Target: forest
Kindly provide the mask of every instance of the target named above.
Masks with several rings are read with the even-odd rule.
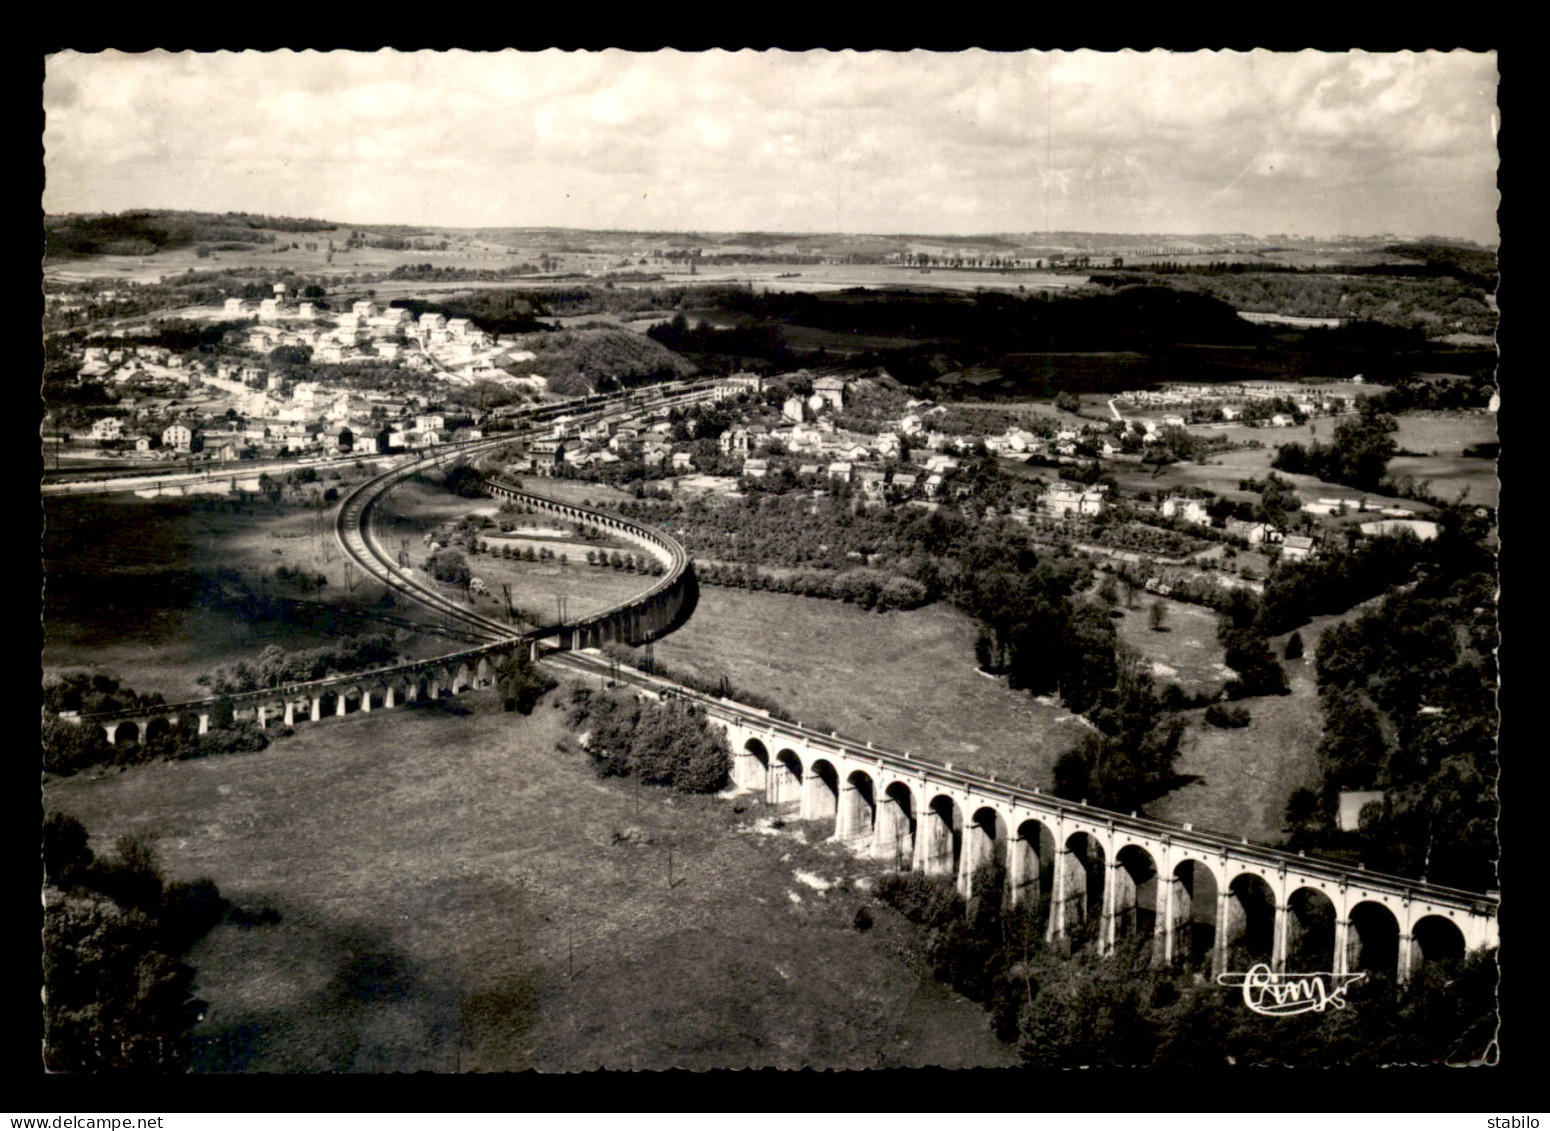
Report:
[[[147,255],[162,250],[208,243],[262,244],[275,242],[273,231],[298,232],[332,231],[336,225],[322,221],[241,213],[210,213],[163,211],[136,211],[114,215],[45,217],[45,254],[50,258],[64,259],[92,255]]]

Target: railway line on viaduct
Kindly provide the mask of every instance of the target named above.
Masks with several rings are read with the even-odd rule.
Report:
[[[1499,897],[1378,873],[1199,829],[1091,807],[915,754],[801,726],[588,653],[613,640],[637,645],[669,633],[692,611],[695,586],[692,562],[683,547],[665,531],[594,508],[567,503],[495,476],[485,480],[489,494],[630,540],[667,567],[651,587],[629,601],[573,622],[524,634],[455,600],[394,563],[372,535],[373,508],[402,480],[450,458],[467,458],[520,437],[509,434],[418,460],[368,480],[345,497],[336,513],[335,534],[347,554],[367,575],[437,612],[482,642],[450,653],[366,672],[223,697],[84,717],[78,723],[103,727],[110,741],[138,740],[196,718],[202,733],[219,705],[262,727],[383,710],[493,684],[503,663],[520,650],[562,670],[619,681],[645,697],[690,700],[726,732],[733,755],[732,782],[787,818],[820,823],[851,850],[895,868],[950,878],[967,898],[987,876],[1003,876],[1006,899],[1038,907],[1050,940],[1079,940],[1105,951],[1137,939],[1161,961],[1187,961],[1220,974],[1241,963],[1264,962],[1277,972],[1382,973],[1404,982],[1420,964],[1499,944]]]

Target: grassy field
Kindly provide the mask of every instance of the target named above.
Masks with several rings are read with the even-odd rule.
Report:
[[[836,601],[704,586],[690,622],[654,645],[657,661],[714,680],[724,675],[736,686],[768,695],[803,721],[934,759],[1032,785],[1046,785],[1055,760],[1082,734],[1081,724],[1059,706],[1046,704],[976,671],[974,658],[975,622],[943,604],[879,615]]]
[[[82,820],[100,852],[126,831],[153,830],[169,878],[211,877],[247,917],[268,909],[279,917],[265,925],[218,925],[190,954],[207,1012],[197,1029],[200,1070],[217,1072],[465,1072],[742,1067],[1000,1066],[1016,1058],[990,1034],[984,1012],[932,985],[918,958],[922,941],[913,928],[863,894],[874,870],[799,824],[776,831],[760,820],[757,804],[641,790],[597,779],[548,700],[529,718],[503,713],[487,690],[442,703],[309,727],[262,753],[139,767],[97,778],[82,774],[47,785],[45,802]],[[869,904],[877,925],[861,934],[851,922],[859,905]]]
[[[1188,694],[1217,689],[1232,675],[1222,662],[1224,653],[1216,638],[1217,615],[1205,607],[1137,591],[1135,595],[1135,607],[1115,622],[1120,642],[1147,660],[1158,683],[1177,682]],[[1163,632],[1150,629],[1150,606],[1160,603],[1164,610]]]
[[[1500,485],[1496,460],[1463,456],[1463,450],[1470,445],[1495,442],[1499,439],[1495,414],[1415,414],[1400,415],[1394,439],[1400,450],[1422,453],[1415,456],[1395,456],[1388,465],[1388,474],[1430,481],[1430,492],[1448,501],[1456,500],[1466,487],[1470,503],[1496,507],[1499,502]]]
[[[43,548],[45,644],[42,663],[46,670],[81,667],[116,674],[134,689],[178,699],[205,694],[193,681],[216,666],[276,645],[292,649],[316,647],[340,635],[381,629],[373,617],[384,613],[414,621],[420,614],[402,602],[384,605],[385,590],[346,570],[327,516],[302,505],[251,504],[239,511],[206,509],[178,499],[140,500],[130,496],[45,499]],[[191,573],[211,574],[217,568],[235,569],[253,593],[308,597],[324,607],[304,622],[251,621],[232,610],[196,607]],[[278,585],[271,574],[281,564],[325,575],[330,583],[317,594],[303,594]],[[449,643],[432,637],[406,640],[408,655],[446,651]]]
[[[508,542],[516,550],[545,547],[568,556],[568,563],[509,561],[490,554],[470,557],[470,570],[490,587],[490,596],[474,600],[474,607],[491,614],[504,607],[502,583],[510,585],[513,603],[540,616],[543,624],[553,623],[558,615],[557,596],[566,598],[566,618],[571,620],[617,605],[648,589],[657,579],[636,573],[587,566],[586,551],[642,553],[638,546],[625,540],[608,538],[599,541],[503,536],[493,528],[480,536],[497,549]],[[380,545],[391,554],[401,547],[408,550],[410,563],[421,570],[429,553],[422,540],[424,536],[467,515],[499,516],[499,508],[487,499],[458,497],[426,482],[410,481],[398,486],[377,509],[374,528]],[[576,503],[587,501],[603,507],[630,497],[600,485],[546,480],[535,488],[549,496]],[[542,528],[553,526],[546,516],[509,516],[514,523]]]
[[[1319,777],[1316,749],[1322,735],[1323,717],[1317,694],[1315,656],[1319,636],[1329,626],[1355,617],[1374,603],[1370,601],[1340,615],[1319,617],[1298,628],[1305,646],[1304,659],[1282,662],[1291,690],[1290,695],[1249,698],[1238,702],[1250,711],[1252,724],[1242,729],[1219,729],[1203,723],[1203,709],[1186,713],[1192,722],[1184,738],[1175,771],[1195,780],[1162,799],[1151,808],[1154,815],[1168,820],[1193,822],[1197,827],[1274,843],[1284,839],[1283,816],[1289,795],[1300,786],[1317,786]],[[1282,656],[1291,632],[1271,638],[1268,645],[1276,656]]]

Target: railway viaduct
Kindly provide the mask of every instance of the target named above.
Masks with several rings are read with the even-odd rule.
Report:
[[[999,877],[1007,900],[1034,908],[1050,940],[1109,950],[1137,939],[1161,961],[1197,963],[1218,973],[1263,960],[1276,971],[1383,972],[1405,981],[1419,964],[1498,944],[1498,896],[1452,889],[1283,851],[1192,828],[1089,807],[925,759],[775,719],[767,713],[627,669],[623,679],[647,695],[693,700],[726,732],[733,754],[732,781],[788,818],[819,823],[827,836],[895,869],[951,878],[966,899],[991,877]],[[692,610],[694,571],[684,547],[663,531],[604,512],[549,498],[495,478],[486,482],[491,495],[628,539],[667,565],[666,573],[642,596],[593,616],[521,637],[393,566],[371,536],[370,509],[393,485],[431,461],[418,461],[358,487],[341,505],[336,531],[347,552],[379,579],[489,637],[485,645],[366,672],[218,698],[73,719],[103,728],[110,742],[145,740],[164,728],[196,721],[202,734],[220,709],[261,726],[313,722],[433,699],[492,684],[503,662],[520,651],[565,653],[566,662],[601,673],[614,670],[582,652],[612,640],[639,644],[670,631]]]
[[[202,735],[229,710],[235,721],[291,726],[448,696],[493,685],[503,664],[521,650],[537,659],[542,644],[559,651],[595,647],[607,642],[644,643],[673,629],[691,606],[695,586],[690,559],[680,544],[658,529],[603,512],[537,495],[495,479],[486,484],[494,496],[590,526],[633,543],[665,564],[665,572],[646,592],[625,603],[575,621],[519,635],[510,626],[470,612],[423,583],[388,565],[369,530],[370,507],[394,484],[423,467],[423,460],[370,482],[376,491],[346,498],[340,515],[355,511],[358,527],[350,531],[346,547],[360,563],[373,565],[376,577],[446,611],[457,613],[477,631],[494,638],[491,643],[427,659],[396,664],[369,671],[155,707],[130,709],[71,718],[84,724],[101,726],[109,742],[143,741],[176,727],[193,724]]]
[[[1005,899],[1034,907],[1050,939],[1087,940],[1104,952],[1137,935],[1160,960],[1208,964],[1216,973],[1262,961],[1278,972],[1384,971],[1402,981],[1422,962],[1499,944],[1496,897],[1384,875],[1176,825],[1098,809],[833,734],[825,735],[712,700],[706,712],[725,729],[733,752],[733,781],[788,818],[832,824],[834,839],[896,868],[951,878],[966,899],[992,877],[1005,884]]]

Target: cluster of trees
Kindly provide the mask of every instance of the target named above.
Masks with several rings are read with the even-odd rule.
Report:
[[[788,346],[778,325],[770,322],[718,330],[709,321],[701,320],[691,327],[681,311],[668,321],[651,327],[646,332],[651,339],[677,354],[696,358],[700,368],[721,374],[756,362],[766,367],[786,368],[796,364],[798,359]]]
[[[663,576],[666,568],[661,562],[645,554],[623,553],[619,551],[588,550],[586,557],[588,564],[597,567],[610,567],[616,570],[645,573],[654,576]]]
[[[804,570],[775,576],[748,565],[725,565],[718,563],[698,563],[695,568],[699,580],[706,584],[791,594],[856,604],[861,608],[883,612],[895,609],[915,609],[929,602],[929,593],[922,583],[912,578],[868,568],[841,570]]]
[[[235,724],[229,704],[217,703],[211,713],[209,731],[202,735],[197,732],[197,719],[180,717],[177,724],[140,736],[140,740],[109,743],[103,728],[91,723],[72,723],[45,709],[42,715],[40,737],[43,772],[64,776],[95,766],[125,767],[164,760],[176,760],[262,750],[268,746],[268,735],[251,723]]]
[[[1321,559],[1296,562],[1280,561],[1266,582],[1252,624],[1267,636],[1292,630],[1315,615],[1341,612],[1408,580],[1421,564],[1447,556],[1456,540],[1468,537],[1461,532],[1465,519],[1457,508],[1437,514],[1442,529],[1438,540],[1425,543],[1408,530],[1357,540],[1347,547],[1326,547]],[[1239,601],[1246,599],[1241,590],[1233,590],[1228,600]]]
[[[519,648],[513,656],[504,661],[497,672],[496,681],[506,711],[529,715],[541,698],[556,684],[541,672],[525,649]]]
[[[523,364],[547,376],[549,392],[569,396],[579,396],[623,387],[678,380],[694,375],[698,370],[693,363],[653,339],[618,328],[558,330],[527,337],[523,343],[537,358]]]
[[[725,785],[731,769],[731,752],[724,732],[708,723],[702,711],[681,699],[652,704],[626,693],[594,693],[590,688],[578,687],[572,693],[571,724],[585,731],[587,748],[601,776],[634,776],[644,783],[667,786],[689,793],[715,793]]]
[[[346,637],[334,643],[313,649],[289,651],[274,645],[266,646],[254,661],[240,660],[197,678],[195,682],[218,695],[228,695],[320,679],[328,676],[348,674],[391,664],[399,658],[393,634],[380,633]]]
[[[1083,658],[1103,672],[1082,690],[1092,695],[1086,714],[1093,727],[1076,747],[1061,756],[1054,769],[1054,793],[1062,797],[1122,811],[1137,810],[1173,786],[1175,761],[1186,722],[1164,702],[1144,662],[1130,652],[1116,649],[1106,657],[1095,650]]]
[[[461,551],[449,546],[434,551],[426,561],[424,568],[436,580],[445,582],[459,588],[468,588],[472,575],[466,555]]]
[[[56,715],[62,712],[89,714],[108,712],[131,708],[157,708],[166,702],[160,693],[141,694],[126,686],[115,676],[105,673],[77,671],[57,674],[44,679],[42,706],[46,713]]]
[[[994,292],[951,294],[859,289],[827,293],[734,292],[722,297],[722,307],[762,324],[800,325],[844,334],[895,337],[908,341],[930,340],[936,353],[948,340],[969,348],[973,353],[956,352],[955,360],[967,365],[993,356],[1054,350],[1116,350],[1184,342],[1251,342],[1257,332],[1237,317],[1234,308],[1211,297],[1158,286],[1134,286],[1117,291],[1061,295]],[[889,372],[903,381],[907,376],[889,366]]]
[[[1438,335],[1462,331],[1487,334],[1494,332],[1497,317],[1485,299],[1494,284],[1483,286],[1483,276],[1467,269],[1431,275],[1423,269],[1413,272],[1423,277],[1405,277],[1413,273],[1400,267],[1374,267],[1370,276],[1355,278],[1361,272],[1343,268],[1338,273],[1314,270],[1308,272],[1235,264],[1219,269],[1211,265],[1158,267],[1167,274],[1169,286],[1219,299],[1237,309],[1299,317],[1365,320],[1405,328],[1418,327]],[[1159,272],[1129,269],[1092,276],[1092,283],[1121,288],[1152,277]]]
[[[1219,619],[1218,638],[1224,649],[1224,663],[1237,674],[1225,687],[1228,698],[1233,700],[1268,695],[1284,695],[1289,693],[1288,681],[1280,662],[1269,647],[1265,634],[1255,626],[1260,609],[1248,595],[1248,591],[1238,590],[1242,597],[1228,603]]]
[[[1290,801],[1286,817],[1297,842],[1332,849],[1356,849],[1369,866],[1473,890],[1496,887],[1497,750],[1495,577],[1487,570],[1459,576],[1431,575],[1408,591],[1391,593],[1378,607],[1349,622],[1326,629],[1316,651],[1326,729],[1318,749],[1321,777],[1317,788],[1300,791]],[[1357,831],[1343,834],[1338,829],[1339,794],[1347,790],[1381,790],[1382,798],[1363,809]]]
[[[1397,431],[1397,422],[1388,414],[1372,413],[1353,420],[1344,420],[1336,427],[1332,443],[1327,445],[1316,440],[1307,446],[1294,442],[1280,446],[1271,467],[1294,474],[1308,474],[1324,480],[1370,491],[1377,490],[1383,480],[1388,461],[1396,454],[1397,446],[1390,433]]]
[[[167,883],[156,859],[153,838],[144,833],[121,836],[114,857],[100,858],[90,848],[88,832],[74,817],[54,812],[44,820],[44,912],[43,957],[45,1041],[43,1058],[50,1072],[85,1073],[177,1072],[186,1069],[190,1052],[189,1034],[205,1007],[193,994],[194,972],[182,958],[190,947],[225,917],[229,905],[210,879]]]
[[[232,214],[155,211],[137,211],[112,215],[59,217],[45,220],[45,252],[51,259],[93,255],[150,255],[162,250],[223,241],[240,245],[275,243],[276,237],[260,228],[281,228],[290,231],[327,229],[333,226],[314,221]],[[318,228],[296,227],[317,224]]]
[[[491,281],[540,274],[541,267],[530,262],[493,268],[473,268],[457,266],[436,266],[429,263],[400,265],[388,273],[387,279],[428,282],[451,281]]]
[[[1205,711],[1204,720],[1209,725],[1223,729],[1234,729],[1248,726],[1253,721],[1248,708],[1240,706],[1231,707],[1218,703],[1212,703]]]

